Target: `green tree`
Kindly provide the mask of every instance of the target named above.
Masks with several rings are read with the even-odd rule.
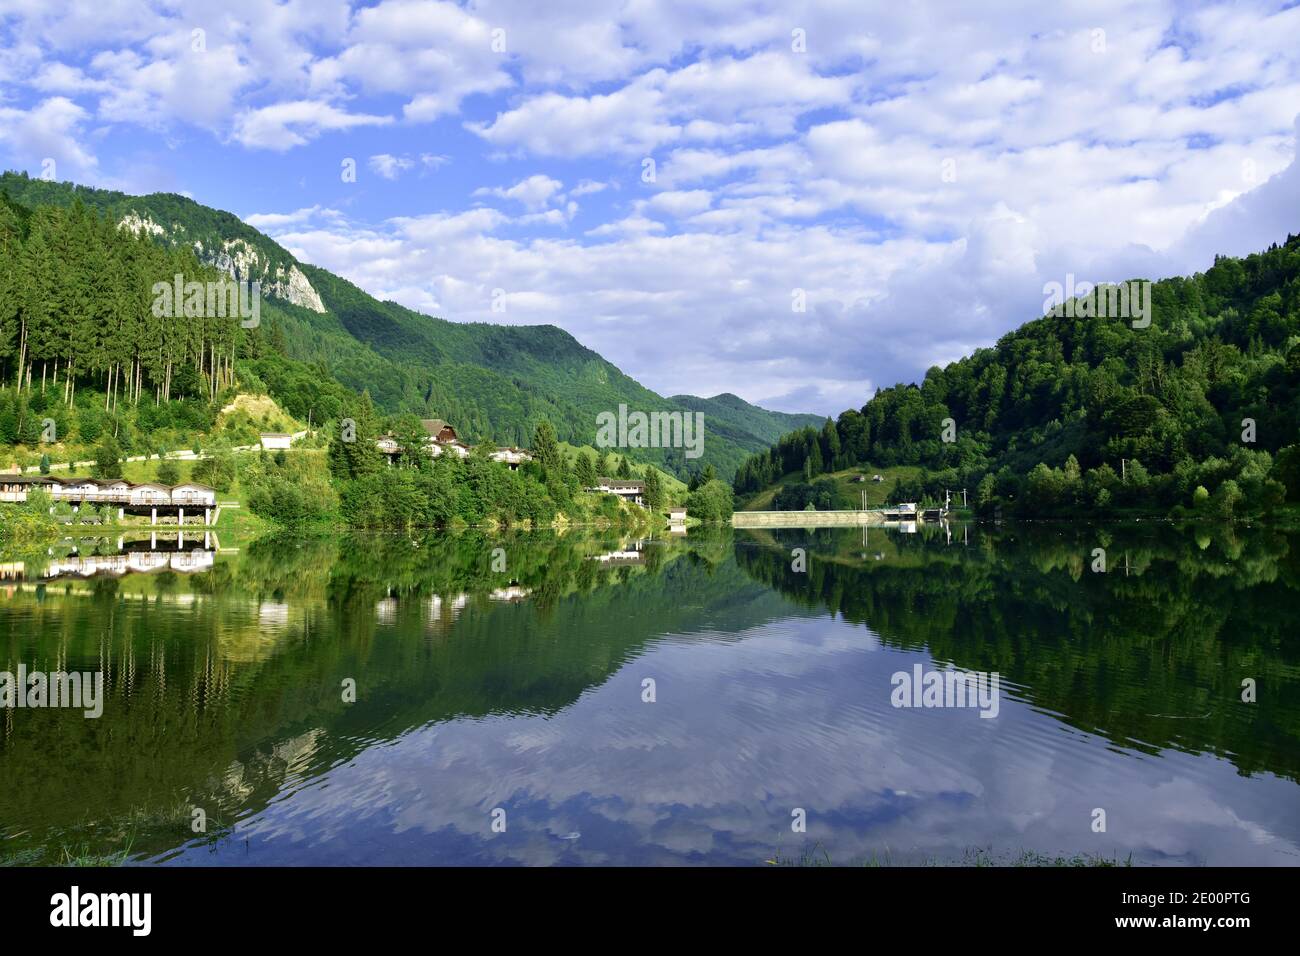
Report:
[[[730,521],[734,507],[734,499],[731,487],[725,483],[716,479],[706,484],[702,485],[688,496],[687,507],[689,514],[706,522],[721,523]]]
[[[168,485],[177,485],[180,481],[180,473],[179,468],[175,461],[168,459],[163,459],[158,464],[156,473],[157,479],[160,483]]]
[[[542,419],[535,427],[533,439],[533,452],[534,456],[544,469],[549,472],[558,466],[560,458],[560,452],[554,428],[548,420]]]
[[[346,480],[378,472],[383,466],[383,456],[375,444],[379,435],[378,420],[368,390],[357,399],[345,406],[343,415],[332,432],[327,452],[327,460],[330,473],[337,480]]]
[[[1294,502],[1300,500],[1300,445],[1290,445],[1281,449],[1275,457],[1270,476],[1281,483],[1286,489],[1286,500]],[[1292,353],[1300,354],[1300,346],[1296,346]]]
[[[92,473],[93,477],[104,479],[117,479],[122,477],[121,460],[121,451],[117,441],[111,434],[106,432],[96,450],[96,459]]]
[[[644,497],[646,505],[651,511],[656,512],[661,511],[665,504],[663,486],[658,469],[652,466],[647,466],[645,472],[645,490]]]
[[[209,449],[208,456],[196,463],[192,471],[192,477],[194,481],[208,485],[218,491],[227,492],[233,487],[238,473],[234,454],[228,442],[223,439],[213,443]]]
[[[577,457],[575,473],[579,484],[584,488],[594,487],[597,483],[597,474],[595,465],[590,454],[583,450]]]

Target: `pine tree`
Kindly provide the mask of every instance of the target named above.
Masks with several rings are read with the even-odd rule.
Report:
[[[590,454],[584,451],[577,456],[576,475],[579,482],[583,488],[594,487],[597,483],[596,467]]]
[[[331,437],[327,452],[327,461],[332,475],[339,480],[346,480],[377,472],[382,466],[382,456],[375,443],[378,436],[378,419],[368,389],[359,398],[344,409]]]
[[[661,482],[659,470],[652,466],[647,466],[645,473],[645,499],[647,507],[652,511],[656,512],[662,509],[664,505],[663,487]]]
[[[545,470],[550,471],[557,466],[560,456],[560,452],[554,428],[548,420],[543,419],[537,425],[534,432],[533,445],[533,455]]]

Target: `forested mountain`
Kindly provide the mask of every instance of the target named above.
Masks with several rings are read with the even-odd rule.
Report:
[[[326,421],[338,414],[337,382],[356,392],[368,391],[381,412],[410,412],[451,421],[468,440],[526,445],[542,418],[552,422],[561,441],[594,444],[597,414],[627,404],[632,411],[702,411],[705,415],[704,457],[687,462],[682,450],[630,450],[632,456],[683,476],[707,463],[728,479],[746,455],[764,448],[788,430],[818,419],[768,411],[726,394],[710,399],[658,396],[555,326],[504,326],[450,322],[381,301],[325,270],[298,262],[287,250],[233,216],[170,193],[139,197],[5,173],[0,179],[6,248],[0,284],[0,376],[15,384],[19,374],[54,376],[67,385],[67,368],[117,395],[130,386],[130,399],[214,395],[241,366],[263,382],[286,410],[303,420]],[[153,282],[169,279],[177,271],[204,281],[222,274],[263,283],[261,326],[253,331],[184,322],[161,345],[130,336],[163,334],[150,323],[137,323]],[[35,251],[54,245],[53,259]]]
[[[1210,509],[1219,514],[1266,511],[1286,498],[1300,499],[1300,455],[1296,448],[1300,418],[1300,237],[1290,236],[1284,244],[1244,258],[1219,257],[1205,273],[1153,283],[1151,326],[1135,329],[1129,319],[1045,315],[1004,336],[998,343],[944,368],[932,367],[921,384],[902,384],[881,390],[859,410],[850,409],[820,429],[805,428],[786,435],[771,449],[744,462],[734,479],[737,494],[748,495],[791,473],[802,471],[806,478],[859,465],[913,464],[929,469],[918,482],[898,489],[898,500],[941,495],[943,488],[969,488],[976,506],[991,512],[1002,506],[1023,514],[1049,515],[1127,507],[1164,512],[1176,507]],[[1100,290],[1093,290],[1091,316],[1097,316]]]

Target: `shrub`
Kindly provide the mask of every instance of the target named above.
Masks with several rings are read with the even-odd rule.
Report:
[[[712,479],[689,495],[686,503],[689,514],[705,522],[725,522],[730,520],[734,509],[733,491],[729,485],[717,479]]]

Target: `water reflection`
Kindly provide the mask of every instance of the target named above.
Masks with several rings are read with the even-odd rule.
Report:
[[[212,569],[219,544],[214,532],[160,534],[153,532],[146,536],[67,538],[44,552],[0,563],[0,580],[16,582],[46,582],[61,579],[85,579],[99,576],[120,577],[127,574],[146,574],[167,570],[187,575]]]
[[[1,666],[102,668],[109,701],[97,722],[59,711],[0,711],[0,853],[50,861],[68,845],[178,863],[754,863],[819,842],[843,863],[887,855],[897,863],[956,858],[967,846],[1129,855],[1142,862],[1294,862],[1300,827],[1294,788],[1300,766],[1300,672],[1288,625],[1299,577],[1292,537],[1258,530],[1194,535],[1167,528],[953,528],[930,524],[915,529],[679,534],[638,541],[598,535],[265,538],[224,553],[215,545],[182,552],[209,555],[209,569],[191,574],[131,567],[129,546],[100,556],[127,568],[78,580],[44,574],[72,554],[47,555],[38,576],[9,585],[0,609]],[[889,675],[917,661],[1001,673],[1005,700],[995,721],[970,712],[893,710]],[[1110,832],[1092,834],[1089,813],[1110,806]],[[791,808],[809,811],[808,835],[790,834]],[[197,837],[189,830],[193,807],[205,809],[210,829]],[[504,835],[490,832],[490,812],[502,807],[511,821]],[[1240,702],[1244,677],[1260,687],[1257,704]],[[1098,546],[1110,557],[1106,573],[1090,571]],[[806,571],[793,570],[792,549],[806,550]]]

